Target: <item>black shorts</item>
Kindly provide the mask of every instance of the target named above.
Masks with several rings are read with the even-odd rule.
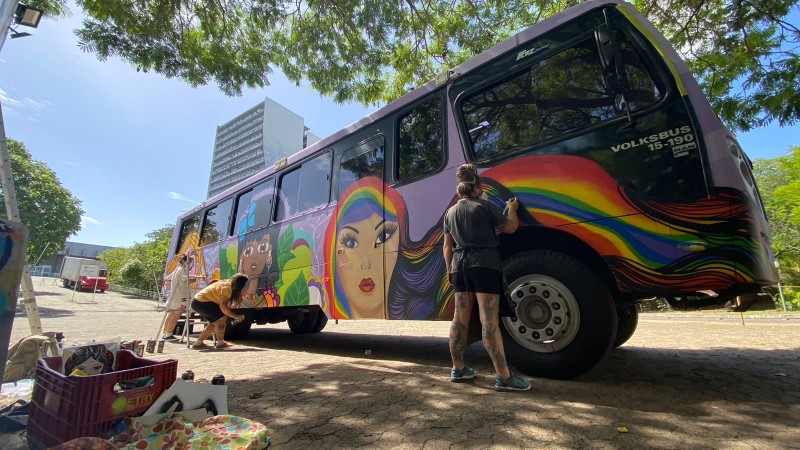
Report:
[[[451,279],[455,292],[471,292],[491,294],[504,294],[501,273],[493,269],[477,267],[475,268],[466,269],[466,281],[463,270],[452,274]]]
[[[221,311],[221,310],[218,304],[214,302],[201,302],[196,300],[192,300],[191,305],[191,309],[196,312],[207,321],[211,323],[216,321],[220,319],[226,315]]]

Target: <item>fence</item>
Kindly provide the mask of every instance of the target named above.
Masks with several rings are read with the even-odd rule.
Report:
[[[124,294],[155,300],[159,302],[163,301],[163,297],[162,297],[160,292],[139,289],[137,288],[113,284],[115,285],[110,285],[108,290]]]

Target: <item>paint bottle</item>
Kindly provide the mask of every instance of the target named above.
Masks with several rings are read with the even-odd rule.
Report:
[[[163,353],[164,348],[165,344],[165,339],[160,339],[162,340],[159,340],[157,348],[157,353]]]
[[[187,370],[182,374],[181,378],[186,381],[194,381],[194,377],[195,375],[193,371],[191,370]]]
[[[224,375],[219,374],[217,375],[216,375],[212,378],[211,383],[213,385],[224,385],[225,383],[225,379]]]
[[[155,351],[156,344],[156,340],[154,339],[148,339],[146,346],[146,351],[149,353],[154,353]]]

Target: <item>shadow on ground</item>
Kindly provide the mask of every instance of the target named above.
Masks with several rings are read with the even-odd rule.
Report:
[[[37,306],[40,318],[47,318],[68,317],[76,315],[74,311],[64,310],[61,309]],[[15,317],[27,317],[27,313],[23,305],[18,304],[15,313]]]
[[[508,446],[526,448],[559,445],[571,448],[598,445],[619,448],[680,448],[706,446],[714,435],[723,449],[732,442],[767,443],[788,449],[797,443],[789,430],[796,429],[800,387],[795,378],[800,371],[800,350],[767,350],[723,348],[708,350],[665,350],[631,347],[614,349],[592,372],[570,381],[537,379],[529,392],[509,394],[495,393],[490,387],[493,377],[490,361],[479,342],[470,346],[466,356],[480,374],[474,383],[456,385],[449,382],[450,359],[447,338],[365,335],[327,331],[311,335],[294,335],[287,330],[254,329],[246,344],[268,349],[308,352],[354,359],[324,364],[311,364],[289,372],[230,383],[239,397],[231,400],[234,413],[262,419],[279,430],[272,441],[288,448],[378,446],[403,444],[415,449],[428,445]],[[617,425],[632,429],[630,436],[618,432]]]

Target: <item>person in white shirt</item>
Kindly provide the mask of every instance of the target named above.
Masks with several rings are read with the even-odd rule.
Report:
[[[165,321],[163,339],[168,340],[176,339],[173,333],[178,321],[182,314],[186,309],[188,303],[189,297],[188,256],[184,254],[178,258],[178,265],[174,271],[164,279],[170,284],[170,289],[167,301],[167,307],[168,315]]]

